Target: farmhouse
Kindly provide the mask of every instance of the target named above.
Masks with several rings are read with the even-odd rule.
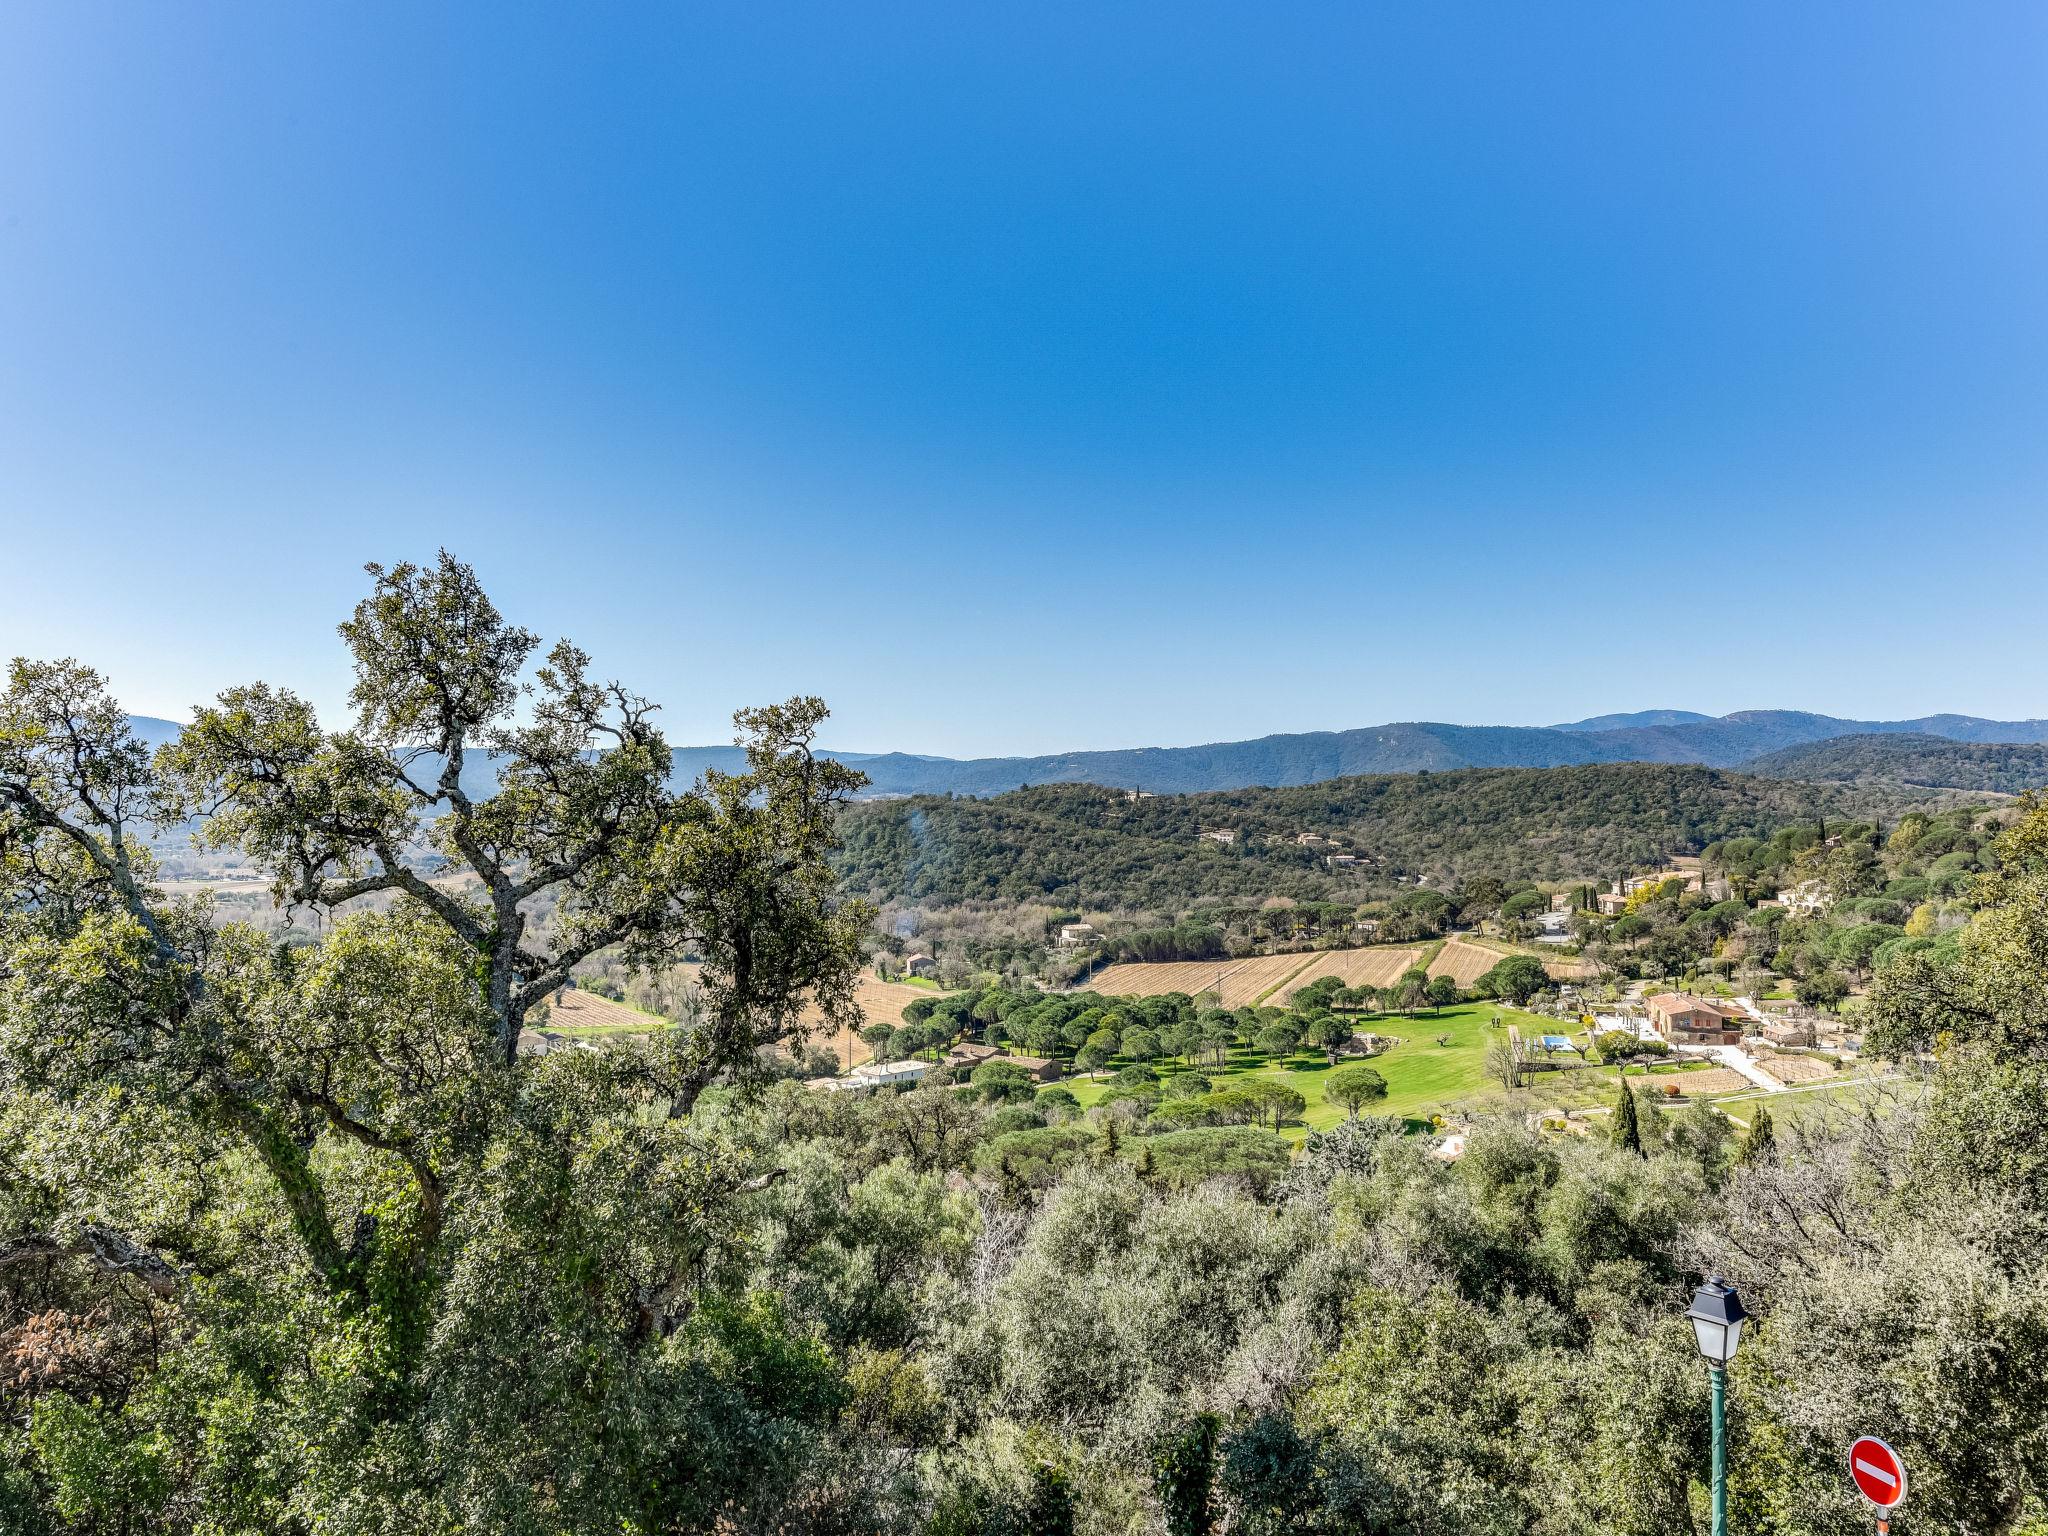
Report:
[[[936,975],[937,965],[933,958],[927,955],[917,954],[906,958],[904,969],[906,975],[917,977],[930,977]]]
[[[1812,1018],[1787,1016],[1767,1019],[1756,1031],[1764,1038],[1777,1046],[1810,1047],[1816,1044],[1816,1023]]]
[[[1294,840],[1297,846],[1313,849],[1331,846],[1331,840],[1320,834],[1312,832],[1304,832],[1297,835]]]
[[[1626,911],[1627,898],[1623,893],[1603,892],[1596,895],[1597,908],[1601,915],[1611,917],[1620,915]]]
[[[1044,1083],[1054,1081],[1062,1075],[1063,1067],[1060,1061],[1021,1055],[1000,1057],[1004,1061],[1024,1069],[1034,1080]]]
[[[1097,942],[1100,937],[1098,930],[1091,924],[1085,921],[1062,925],[1057,941],[1060,946],[1067,947],[1079,946]]]
[[[1235,843],[1238,835],[1236,829],[1218,829],[1206,830],[1200,833],[1200,838],[1227,845]]]
[[[905,1086],[917,1083],[931,1070],[930,1064],[922,1061],[906,1060],[886,1064],[871,1062],[856,1068],[844,1077],[817,1078],[809,1080],[808,1086],[824,1091],[861,1092],[886,1087]]]
[[[1326,864],[1333,868],[1349,867],[1358,865],[1361,861],[1358,856],[1351,854],[1335,854],[1326,856]]]
[[[1653,1028],[1672,1044],[1733,1045],[1740,1043],[1742,1032],[1742,1014],[1732,1006],[1684,994],[1663,993],[1645,999]]]
[[[984,1044],[969,1042],[954,1044],[947,1052],[944,1065],[968,1070],[998,1056],[997,1048]]]

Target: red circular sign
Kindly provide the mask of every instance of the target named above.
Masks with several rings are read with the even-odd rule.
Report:
[[[1906,1493],[1907,1479],[1902,1460],[1888,1444],[1873,1437],[1861,1437],[1850,1448],[1849,1459],[1852,1478],[1862,1495],[1881,1510],[1889,1510],[1901,1503]]]

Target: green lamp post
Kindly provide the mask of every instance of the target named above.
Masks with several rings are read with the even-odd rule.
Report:
[[[1694,1327],[1698,1348],[1709,1366],[1711,1385],[1712,1448],[1711,1494],[1712,1506],[1712,1536],[1727,1536],[1725,1399],[1727,1365],[1735,1355],[1747,1315],[1737,1291],[1714,1275],[1696,1292],[1686,1315]]]

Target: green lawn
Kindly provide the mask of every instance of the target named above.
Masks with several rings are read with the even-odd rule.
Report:
[[[1506,1040],[1507,1025],[1518,1025],[1526,1036],[1556,1030],[1556,1022],[1493,1004],[1466,1004],[1408,1017],[1396,1015],[1359,1020],[1359,1032],[1399,1037],[1399,1042],[1368,1061],[1388,1081],[1389,1095],[1367,1111],[1418,1119],[1484,1098],[1497,1098],[1502,1091],[1485,1076],[1484,1061],[1488,1045]],[[1226,1068],[1197,1067],[1220,1088],[1264,1077],[1295,1089],[1308,1101],[1303,1124],[1288,1127],[1285,1134],[1297,1140],[1309,1130],[1326,1128],[1345,1118],[1342,1106],[1324,1101],[1322,1084],[1330,1069],[1323,1054],[1308,1050],[1279,1061],[1237,1049]],[[1066,1083],[1085,1108],[1099,1101],[1112,1085],[1107,1074],[1099,1079],[1075,1078]],[[1163,1081],[1183,1069],[1175,1065],[1155,1063]],[[1601,1079],[1601,1088],[1611,1085],[1611,1073],[1573,1075]],[[1449,1045],[1436,1045],[1438,1035],[1449,1036]],[[1597,1090],[1583,1096],[1596,1100]]]
[[[1781,1125],[1832,1112],[1859,1113],[1867,1104],[1880,1116],[1888,1115],[1898,1103],[1911,1101],[1919,1093],[1919,1085],[1902,1078],[1865,1074],[1808,1085],[1796,1085],[1776,1094],[1754,1093],[1726,1097],[1716,1101],[1723,1112],[1738,1124],[1746,1127],[1757,1104],[1768,1106],[1773,1120]]]

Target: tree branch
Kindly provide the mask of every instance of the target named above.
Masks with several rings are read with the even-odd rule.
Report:
[[[170,1297],[189,1273],[122,1233],[95,1223],[81,1225],[79,1238],[68,1243],[48,1234],[32,1234],[0,1243],[0,1271],[38,1259],[83,1258],[101,1272],[135,1278],[158,1297]]]

